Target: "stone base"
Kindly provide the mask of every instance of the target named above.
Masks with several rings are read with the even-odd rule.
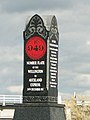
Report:
[[[30,103],[26,104],[16,105],[15,113],[14,116],[13,120],[66,120],[65,115],[64,109],[64,105],[53,104],[45,103]]]

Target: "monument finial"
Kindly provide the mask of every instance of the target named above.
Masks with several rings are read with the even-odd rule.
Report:
[[[30,38],[32,36],[38,35],[42,37],[43,39],[47,39],[48,35],[48,30],[47,32],[45,25],[44,27],[44,23],[42,19],[39,15],[35,14],[30,20],[26,27],[24,34],[24,36],[26,40]]]

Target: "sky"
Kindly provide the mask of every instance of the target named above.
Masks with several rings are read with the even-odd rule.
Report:
[[[42,15],[55,15],[57,19],[58,23],[59,33],[59,64],[59,78],[58,87],[59,93],[62,97],[71,96],[75,92],[79,94],[90,95],[90,0],[24,0],[14,0],[16,1],[10,0],[0,0],[0,94],[10,95],[22,94],[23,76],[23,41],[24,43],[23,36],[23,32],[25,28],[26,21],[29,16],[32,16],[37,13],[37,14]]]

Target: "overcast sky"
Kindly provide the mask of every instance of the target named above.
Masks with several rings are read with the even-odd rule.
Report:
[[[60,36],[59,63],[59,94],[63,96],[67,96],[72,95],[74,91],[80,94],[90,95],[90,0],[24,0],[0,0],[0,94],[21,94],[22,92],[23,74],[22,69],[23,71],[23,64],[22,60],[23,56],[23,32],[27,18],[31,15],[37,14],[42,15],[55,15],[57,19]]]

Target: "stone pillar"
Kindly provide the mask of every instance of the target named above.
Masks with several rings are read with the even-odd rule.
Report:
[[[64,105],[53,104],[47,103],[28,103],[30,104],[26,104],[18,105],[17,104],[16,109],[15,113],[14,118],[13,120],[66,120],[65,118]]]
[[[59,35],[57,21],[55,16],[45,16],[41,18],[39,15],[35,14],[36,15],[32,16],[26,25],[26,27],[23,33],[24,39],[24,68],[23,93],[23,102],[21,105],[17,105],[14,117],[14,120],[65,120],[64,105],[59,105],[57,104],[58,96],[58,57],[59,39]]]

